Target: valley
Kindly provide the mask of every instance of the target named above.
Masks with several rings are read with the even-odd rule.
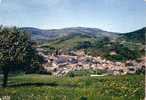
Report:
[[[45,59],[45,63],[43,63],[42,67],[50,74],[52,75],[63,76],[73,71],[80,70],[85,70],[89,69],[94,70],[99,70],[105,73],[102,74],[122,75],[129,74],[135,74],[140,72],[144,72],[145,66],[145,56],[143,56],[145,53],[145,43],[143,42],[145,39],[146,29],[144,28],[141,29],[133,32],[126,33],[120,34],[122,33],[116,33],[104,31],[100,29],[92,28],[79,27],[75,27],[73,28],[68,28],[52,30],[45,30],[39,31],[34,28],[23,28],[27,31],[33,32],[32,33],[32,39],[38,43],[35,46],[39,54]],[[33,38],[37,36],[38,35],[42,35],[42,36],[46,35],[46,38],[44,40],[36,38]],[[52,34],[54,38],[50,38],[50,34]],[[49,32],[47,33],[41,33],[45,31]]]

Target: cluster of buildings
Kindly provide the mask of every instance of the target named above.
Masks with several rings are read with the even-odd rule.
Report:
[[[55,75],[60,76],[65,75],[70,72],[73,71],[78,70],[89,69],[98,70],[102,70],[107,73],[105,74],[119,75],[132,74],[136,73],[136,71],[144,67],[145,69],[145,59],[142,59],[138,62],[133,60],[124,62],[115,62],[104,59],[100,57],[94,57],[87,55],[82,51],[75,51],[77,52],[72,52],[69,54],[64,54],[54,55],[56,54],[48,55],[44,55],[41,51],[40,54],[41,55],[45,58],[46,62],[46,63],[43,64],[44,69],[47,69],[45,70],[53,75]]]

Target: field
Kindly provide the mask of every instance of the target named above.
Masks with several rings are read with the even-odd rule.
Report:
[[[87,76],[65,77],[55,77],[46,75],[42,75],[34,74],[27,75],[21,74],[23,75],[16,75],[9,77],[8,86],[9,87],[5,88],[0,87],[0,97],[6,96],[10,96],[11,100],[143,100],[144,96],[144,75],[135,75],[115,76],[94,77]]]

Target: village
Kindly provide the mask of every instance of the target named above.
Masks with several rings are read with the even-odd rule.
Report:
[[[72,71],[81,70],[85,70],[83,69],[89,70],[87,69],[97,70],[101,70],[107,73],[105,74],[108,75],[122,75],[131,74],[135,74],[138,70],[145,69],[145,57],[141,59],[139,60],[141,61],[129,60],[125,62],[115,62],[108,60],[105,59],[99,56],[97,57],[93,57],[85,54],[84,51],[80,50],[75,52],[71,52],[70,54],[57,54],[59,55],[53,54],[49,55],[51,54],[45,55],[42,51],[44,50],[41,48],[39,48],[37,49],[40,55],[43,56],[46,61],[47,62],[43,64],[43,68],[49,73],[51,73],[53,75],[59,76],[63,76],[67,74]]]

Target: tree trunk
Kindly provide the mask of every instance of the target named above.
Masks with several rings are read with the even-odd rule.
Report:
[[[4,87],[8,86],[7,85],[8,76],[9,68],[5,66],[4,68],[3,66],[3,82],[2,86]]]

